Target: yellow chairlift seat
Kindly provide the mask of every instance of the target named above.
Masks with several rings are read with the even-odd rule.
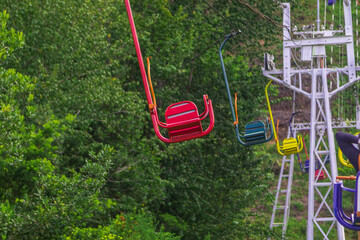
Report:
[[[299,146],[298,142],[295,138],[291,137],[283,140],[283,146],[280,146],[280,150],[282,150],[284,154],[285,155],[289,155],[299,153],[302,149],[303,148],[301,140],[299,140],[301,146]]]
[[[338,157],[341,164],[346,167],[350,168],[354,168],[352,164],[351,164],[349,160],[344,158],[341,150],[340,149],[339,147],[338,153]]]
[[[293,137],[287,138],[283,140],[282,145],[281,145],[279,140],[278,137],[278,129],[279,119],[277,123],[276,131],[274,131],[274,135],[277,146],[278,153],[281,155],[285,156],[298,153],[302,151],[303,147],[303,143],[302,138],[299,134],[297,137],[297,139]],[[267,90],[272,81],[273,80],[270,80],[265,89],[266,98],[268,106],[270,116],[273,129],[275,129],[275,126],[272,113],[269,99],[268,92]],[[291,121],[292,117],[290,120]]]
[[[303,148],[303,144],[302,137],[299,135],[298,135],[296,140],[294,137],[290,137],[283,140],[282,145],[280,145],[278,138],[277,140],[278,131],[279,119],[277,122],[276,133],[275,138],[277,145],[278,152],[282,155],[288,155],[300,153]]]
[[[350,168],[354,168],[352,164],[351,164],[349,160],[344,158],[342,152],[340,148],[338,150],[338,156],[340,163],[346,167]],[[360,132],[358,132],[354,134],[355,136],[359,135]]]

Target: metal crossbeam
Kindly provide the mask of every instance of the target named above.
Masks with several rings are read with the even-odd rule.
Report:
[[[350,128],[355,128],[357,123],[355,120],[349,120],[351,121],[336,122],[332,122],[332,127],[333,129]],[[299,131],[302,130],[310,130],[311,123],[294,123],[293,125],[292,123],[292,128]],[[323,128],[323,127],[325,124],[325,122],[322,122],[321,121],[317,122],[317,128]]]
[[[287,47],[292,48],[298,48],[304,46],[324,45],[332,45],[343,44],[352,43],[352,38],[347,36],[342,36],[344,37],[331,37],[311,39],[294,40],[290,40],[284,41],[284,45]]]

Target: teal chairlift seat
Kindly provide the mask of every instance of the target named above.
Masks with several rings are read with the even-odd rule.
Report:
[[[263,143],[268,141],[267,136],[266,136],[269,129],[271,125],[269,125],[269,121],[267,119],[266,123],[267,127],[262,121],[253,121],[246,124],[245,129],[245,134],[243,135],[243,139],[244,137],[246,143],[250,144],[250,145]]]
[[[273,136],[273,130],[272,125],[268,119],[266,119],[265,123],[262,121],[258,121],[258,120],[250,122],[245,125],[245,131],[240,133],[239,128],[237,110],[237,94],[235,94],[235,110],[233,105],[226,72],[222,55],[222,50],[228,40],[232,37],[239,33],[239,32],[232,33],[225,36],[225,40],[223,42],[220,47],[219,54],[223,73],[227,92],[228,96],[234,124],[236,135],[240,144],[245,145],[243,146],[248,146],[265,143],[271,140]],[[268,83],[266,91],[269,85]]]

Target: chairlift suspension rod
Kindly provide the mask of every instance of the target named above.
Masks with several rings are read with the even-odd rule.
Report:
[[[153,104],[147,78],[145,68],[138,38],[136,30],[132,12],[129,0],[124,0],[127,12],[130,25],[132,34],[137,56],[140,69],[144,87],[145,89],[146,97],[149,105]]]

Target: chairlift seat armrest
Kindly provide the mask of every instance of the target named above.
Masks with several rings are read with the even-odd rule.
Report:
[[[199,115],[199,117],[201,121],[206,118],[209,113],[210,98],[209,100],[208,97],[205,93],[205,95],[203,95],[204,105],[205,105],[205,109],[203,113]]]

